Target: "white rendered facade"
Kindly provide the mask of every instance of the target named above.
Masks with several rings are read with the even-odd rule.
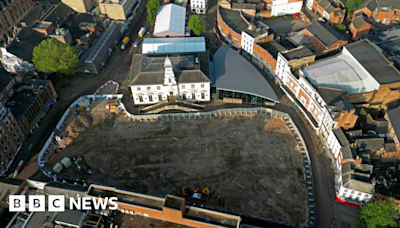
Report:
[[[177,96],[177,99],[180,100],[192,102],[210,102],[210,82],[192,82],[182,83],[178,84],[175,75],[170,59],[167,57],[164,64],[165,69],[164,74],[164,82],[159,84],[143,85],[130,85],[131,89],[133,100],[136,105],[149,105],[159,103],[159,102],[168,100],[168,96]]]
[[[302,76],[298,78],[294,76],[288,63],[284,56],[280,53],[278,53],[276,69],[276,74],[283,84],[287,86],[295,96],[311,115],[318,124],[316,131],[322,138],[324,140],[324,144],[329,150],[328,155],[332,160],[336,172],[335,176],[336,190],[336,194],[341,200],[350,199],[355,202],[362,203],[368,202],[372,198],[374,190],[373,186],[371,184],[353,179],[343,184],[342,169],[344,162],[352,162],[350,161],[343,161],[342,147],[336,135],[333,130],[336,126],[335,120],[333,119],[325,102],[312,85]],[[307,119],[311,122],[310,117],[305,115]],[[303,112],[302,108],[299,109]]]
[[[253,54],[253,50],[254,38],[245,32],[242,31],[241,36],[241,48],[252,55]]]
[[[303,4],[303,1],[289,2],[289,0],[272,0],[272,3],[271,16],[282,16],[282,15],[298,13],[300,12]]]
[[[207,10],[209,2],[209,0],[190,0],[190,4],[191,10],[193,13],[201,14],[205,14]]]

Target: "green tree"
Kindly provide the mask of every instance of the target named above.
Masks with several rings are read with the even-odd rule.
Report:
[[[203,22],[199,16],[195,15],[192,15],[188,23],[189,28],[198,36],[203,32],[204,32],[205,28]]]
[[[79,61],[78,56],[78,50],[68,44],[64,44],[54,39],[49,39],[42,41],[39,45],[34,48],[32,61],[36,69],[41,72],[50,74],[53,73],[59,73],[62,79],[62,74],[69,75],[76,73],[76,67]]]
[[[155,22],[156,16],[158,11],[160,7],[160,3],[159,0],[149,0],[146,7],[147,7],[147,20],[152,23]]]
[[[43,2],[41,8],[42,6],[42,8],[45,12],[47,9],[47,7],[45,3]]]
[[[362,0],[347,0],[349,1],[345,2],[345,7],[346,5],[347,10],[346,14],[349,16],[351,16],[355,10],[358,5],[362,3]]]
[[[335,30],[338,32],[344,32],[346,30],[346,26],[342,24],[339,24],[335,26]]]
[[[359,216],[359,220],[361,228],[386,228],[389,226],[396,227],[396,223],[392,216],[399,215],[396,209],[396,205],[393,198],[389,198],[388,200],[382,200],[370,201],[367,205],[363,207]]]

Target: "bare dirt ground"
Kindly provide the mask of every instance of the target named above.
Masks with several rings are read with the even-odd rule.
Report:
[[[267,117],[263,115],[247,116],[233,116],[229,118],[218,117],[205,120],[184,120],[169,122],[146,123],[130,122],[124,117],[94,109],[90,112],[82,112],[65,125],[65,134],[76,140],[50,164],[46,164],[49,168],[66,156],[71,158],[79,154],[95,173],[91,175],[77,170],[75,165],[61,172],[62,176],[81,179],[94,183],[117,187],[141,193],[162,197],[168,194],[181,196],[182,187],[199,188],[209,188],[211,192],[208,202],[194,202],[210,208],[243,214],[293,225],[300,225],[306,223],[308,210],[304,170],[297,144],[287,126],[280,119]]]

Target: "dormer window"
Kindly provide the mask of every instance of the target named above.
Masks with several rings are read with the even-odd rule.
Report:
[[[169,79],[169,83],[173,82],[171,81],[173,80]]]

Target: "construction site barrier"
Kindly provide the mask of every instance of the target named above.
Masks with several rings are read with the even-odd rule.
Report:
[[[286,123],[296,140],[300,150],[302,162],[305,169],[306,190],[308,199],[308,207],[309,221],[306,227],[311,227],[314,225],[316,217],[316,212],[315,195],[313,177],[311,165],[311,162],[307,148],[303,138],[297,127],[291,118],[289,114],[268,108],[262,107],[246,108],[221,109],[212,111],[204,112],[180,113],[140,115],[133,115],[127,111],[123,103],[121,103],[119,107],[125,112],[126,117],[133,121],[145,122],[166,121],[173,121],[183,119],[206,119],[216,117],[227,117],[231,115],[240,115],[263,114],[279,118]],[[217,210],[214,208],[203,207],[208,209]],[[232,212],[220,211],[226,213],[230,213]]]
[[[119,90],[119,83],[116,82],[112,80],[107,81],[105,84],[104,84],[98,88],[94,94],[95,95],[96,95],[105,87],[109,84],[113,84],[117,86],[116,89],[115,94],[117,94]]]
[[[314,225],[316,216],[316,206],[315,202],[313,178],[311,164],[311,162],[306,145],[301,134],[291,118],[289,114],[268,108],[261,107],[249,108],[244,108],[222,109],[205,112],[181,113],[162,114],[140,115],[134,115],[128,112],[122,102],[119,106],[124,112],[126,117],[133,121],[145,122],[164,121],[171,121],[183,119],[206,119],[216,117],[228,117],[232,115],[241,115],[264,114],[273,117],[277,117],[286,123],[296,140],[300,149],[301,156],[306,173],[305,175],[306,187],[308,199],[308,206],[309,218],[308,222],[304,227],[311,227]],[[60,129],[63,123],[70,113],[68,108],[43,147],[39,155],[38,160],[39,167],[46,176],[52,179],[65,180],[73,182],[77,181],[85,183],[92,184],[84,180],[72,179],[54,174],[50,171],[46,172],[44,168],[45,161],[42,160],[45,152],[48,148],[54,138],[55,131]],[[88,95],[80,97],[88,99],[98,99],[123,98],[123,94],[116,94],[98,95]],[[204,208],[231,214],[236,214],[234,213],[205,206],[201,206]],[[246,215],[241,215],[251,218],[257,219],[261,221],[266,221],[278,224],[281,224],[274,221],[256,218]],[[74,107],[79,104],[79,97],[75,102],[70,105],[70,107]],[[287,224],[282,224],[283,225],[287,226]],[[289,226],[290,227],[296,227],[294,226]]]

